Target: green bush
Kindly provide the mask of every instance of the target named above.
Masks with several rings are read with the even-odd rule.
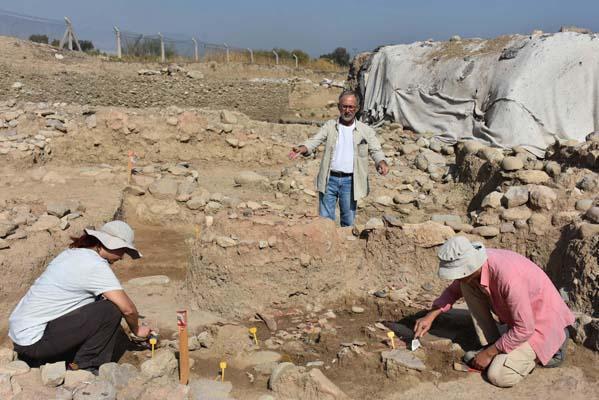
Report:
[[[342,47],[338,47],[331,53],[321,55],[320,58],[328,59],[332,61],[341,66],[349,66],[350,56],[346,49]]]
[[[79,43],[82,51],[86,52],[90,52],[94,50],[95,48],[91,40],[80,40]]]
[[[33,35],[29,36],[29,40],[33,42],[47,44],[49,43],[49,39],[47,35],[43,34],[31,34]]]

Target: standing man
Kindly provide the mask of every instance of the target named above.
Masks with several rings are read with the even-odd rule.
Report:
[[[551,281],[542,269],[520,254],[508,250],[486,249],[481,243],[471,243],[465,236],[453,236],[439,250],[439,278],[454,281],[433,304],[432,310],[415,322],[415,337],[421,337],[427,333],[438,315],[449,310],[459,298],[464,297],[472,317],[476,333],[483,348],[479,352],[467,352],[463,360],[472,367],[486,372],[490,382],[499,387],[510,387],[518,383],[532,371],[538,363],[546,367],[557,367],[564,361],[568,335],[567,327],[574,323],[574,317]],[[500,335],[494,315],[509,328],[504,334]]]
[[[302,144],[293,148],[289,155],[290,159],[296,159],[299,155],[308,156],[321,144],[325,142],[325,148],[316,182],[317,190],[319,194],[319,212],[320,216],[334,220],[337,201],[339,201],[341,227],[353,225],[355,217],[357,201],[369,194],[368,175],[368,154],[374,160],[378,172],[382,175],[387,175],[389,169],[375,131],[362,122],[356,120],[355,116],[359,109],[358,95],[352,91],[343,91],[339,97],[338,108],[341,115],[338,119],[327,121],[314,137]]]

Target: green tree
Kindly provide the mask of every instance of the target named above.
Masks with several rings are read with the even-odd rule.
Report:
[[[310,57],[307,53],[302,50],[298,49],[295,49],[290,52],[294,54],[298,57],[298,61],[300,64],[304,63],[304,64],[309,62],[310,61]]]
[[[31,34],[33,35],[29,36],[29,40],[33,42],[40,43],[48,44],[49,43],[49,39],[47,35],[43,34]]]
[[[348,66],[349,64],[350,58],[349,54],[346,49],[342,47],[338,47],[331,53],[321,55],[320,58],[325,58],[330,60],[341,66]]]
[[[79,43],[82,51],[86,52],[93,51],[95,48],[91,40],[80,40]]]

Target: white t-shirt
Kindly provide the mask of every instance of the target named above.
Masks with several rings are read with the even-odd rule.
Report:
[[[27,346],[35,343],[42,338],[47,323],[87,304],[94,302],[96,297],[107,291],[122,289],[121,285],[105,259],[99,256],[97,252],[89,249],[78,248],[65,250],[52,260],[43,273],[34,283],[13,311],[9,319],[9,336],[13,342],[23,346]]]
[[[353,133],[355,126],[355,122],[350,126],[346,126],[340,123],[338,125],[338,139],[334,151],[330,169],[334,171],[349,173],[353,173],[354,156]]]

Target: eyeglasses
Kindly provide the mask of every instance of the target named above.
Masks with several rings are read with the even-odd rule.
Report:
[[[356,106],[352,105],[345,105],[339,104],[339,108],[346,110],[352,110],[356,109]]]

